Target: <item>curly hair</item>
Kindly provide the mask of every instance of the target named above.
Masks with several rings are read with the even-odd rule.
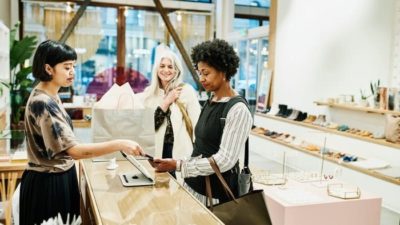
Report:
[[[236,74],[239,63],[239,58],[231,45],[225,41],[220,39],[214,39],[214,40],[201,43],[195,46],[192,50],[191,57],[196,69],[198,69],[198,63],[203,62],[216,69],[219,71],[224,72],[227,80],[231,80],[229,79]]]

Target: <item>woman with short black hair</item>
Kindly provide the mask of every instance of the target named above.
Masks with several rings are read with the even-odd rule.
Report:
[[[230,85],[230,78],[236,74],[239,63],[239,58],[231,45],[223,40],[216,39],[216,40],[204,42],[194,47],[192,51],[191,57],[200,77],[200,81],[205,90],[212,93],[210,99],[204,105],[195,129],[195,141],[192,154],[190,160],[174,159],[154,159],[155,165],[157,171],[171,171],[175,170],[180,171],[185,182],[184,186],[202,202],[206,205],[205,188],[205,177],[210,176],[212,187],[213,203],[230,201],[220,182],[217,178],[207,158],[212,157],[215,161],[225,179],[236,196],[238,195],[238,187],[239,157],[243,152],[245,148],[245,143],[249,135],[252,123],[252,117],[245,100],[241,98],[235,90]],[[227,115],[223,115],[226,111]]]
[[[32,91],[26,105],[25,114],[25,130],[27,143],[28,165],[22,176],[20,191],[20,224],[26,225],[35,224],[40,224],[45,220],[55,217],[59,212],[65,222],[67,217],[80,216],[80,201],[77,177],[74,159],[80,159],[94,157],[120,150],[128,154],[139,155],[144,155],[143,151],[136,142],[127,140],[115,140],[107,142],[91,144],[79,144],[73,132],[72,122],[65,110],[57,93],[61,87],[68,87],[73,84],[74,76],[74,68],[77,57],[74,49],[65,44],[49,40],[43,42],[37,47],[33,62],[33,75],[39,82]]]

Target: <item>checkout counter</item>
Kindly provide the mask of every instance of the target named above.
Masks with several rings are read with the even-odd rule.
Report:
[[[155,186],[124,187],[118,174],[130,172],[139,172],[134,166],[127,161],[117,161],[119,167],[114,170],[107,170],[108,162],[94,162],[90,159],[80,161],[79,177],[81,197],[81,213],[83,224],[112,225],[135,224],[148,225],[161,224],[165,225],[192,224],[204,225],[223,224],[219,219],[212,214],[209,210],[190,194],[167,173],[155,173]],[[153,175],[154,171],[146,160],[139,160]]]

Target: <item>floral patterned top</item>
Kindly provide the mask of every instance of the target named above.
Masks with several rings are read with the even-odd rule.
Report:
[[[28,100],[25,111],[25,127],[27,142],[28,160],[29,160],[27,169],[42,172],[56,173],[69,170],[74,164],[74,160],[65,151],[78,144],[77,140],[73,132],[72,122],[62,105],[58,96],[51,96],[42,90],[34,89],[31,94]]]
[[[164,138],[164,143],[173,144],[174,142],[174,137],[172,125],[170,117],[171,113],[170,109],[167,110],[167,112],[165,112],[159,107],[158,106],[155,112],[154,123],[155,121],[155,130],[157,131],[163,123],[166,118],[167,122],[167,125]]]

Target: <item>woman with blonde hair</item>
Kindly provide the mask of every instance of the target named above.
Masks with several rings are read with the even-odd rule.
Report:
[[[193,131],[199,117],[200,111],[200,105],[195,91],[191,85],[183,83],[182,79],[183,75],[183,68],[181,63],[176,54],[167,48],[159,52],[152,70],[152,78],[151,83],[144,92],[144,103],[146,107],[151,107],[155,109],[154,120],[155,118],[156,140],[156,149],[154,157],[159,158],[184,158],[189,157],[193,149],[193,141],[194,133]],[[174,172],[170,173],[175,176]]]

